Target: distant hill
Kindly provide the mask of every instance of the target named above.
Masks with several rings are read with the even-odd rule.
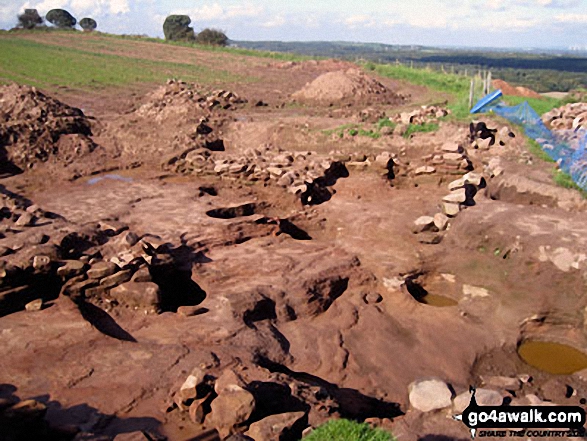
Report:
[[[464,74],[470,74],[479,70],[491,70],[495,78],[499,78],[518,86],[525,86],[541,92],[564,91],[587,87],[587,53],[559,50],[531,49],[526,50],[489,48],[483,49],[451,48],[440,48],[421,46],[390,45],[379,43],[323,42],[241,41],[232,41],[233,45],[243,48],[277,52],[293,53],[310,56],[338,58],[356,61],[361,60],[379,63],[398,63],[430,68]]]

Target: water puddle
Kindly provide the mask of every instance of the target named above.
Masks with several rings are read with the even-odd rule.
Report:
[[[107,175],[95,177],[88,180],[87,183],[89,185],[93,185],[104,180],[112,180],[126,182],[132,182],[133,180],[132,178],[128,177],[124,177],[120,175],[116,174],[107,174]]]
[[[534,341],[526,341],[519,346],[518,353],[521,359],[528,364],[540,370],[551,374],[562,375],[568,375],[587,368],[587,355],[577,349],[570,346],[554,342]]]
[[[405,281],[406,289],[413,298],[420,303],[431,306],[438,307],[450,307],[455,306],[459,303],[452,298],[436,294],[430,294],[417,280],[418,276],[407,277]]]
[[[436,307],[448,307],[457,306],[458,302],[455,300],[444,296],[432,294],[428,294],[423,297],[419,299],[417,299],[420,303]]]

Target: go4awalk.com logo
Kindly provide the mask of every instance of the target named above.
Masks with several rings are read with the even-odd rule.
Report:
[[[461,415],[455,415],[454,419],[461,421],[469,427],[473,439],[477,437],[516,437],[553,438],[586,437],[585,432],[586,413],[584,409],[578,406],[478,406],[475,397],[475,388],[471,388],[471,400],[469,405]]]

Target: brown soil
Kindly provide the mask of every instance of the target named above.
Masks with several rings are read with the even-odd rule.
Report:
[[[515,96],[527,97],[532,98],[541,98],[541,95],[533,90],[525,87],[519,86],[513,86],[503,80],[497,79],[492,81],[492,84],[495,89],[501,89],[504,95]]]
[[[354,102],[361,101],[369,103],[376,102],[387,104],[398,104],[404,99],[375,79],[369,76],[357,69],[354,68],[343,71],[328,72],[320,76],[300,90],[291,95],[294,100],[316,102],[324,104],[341,103],[349,100]]]
[[[254,61],[256,75],[264,81],[210,88],[173,81],[137,96],[138,89],[100,95],[58,92],[62,104],[47,97],[25,111],[33,115],[49,103],[84,119],[73,106],[82,107],[94,118],[88,138],[97,148],[70,161],[34,162],[34,167],[0,180],[0,418],[25,439],[108,439],[129,437],[213,440],[232,432],[253,432],[268,418],[297,418],[283,434],[298,440],[303,430],[339,416],[366,421],[394,432],[401,439],[471,439],[465,426],[451,419],[452,408],[422,413],[409,402],[408,385],[433,376],[447,382],[457,395],[474,385],[494,389],[510,400],[527,400],[529,395],[560,404],[578,404],[587,394],[584,374],[553,376],[524,363],[515,352],[522,341],[537,339],[564,343],[587,353],[584,316],[587,276],[585,202],[575,192],[552,186],[549,165],[528,154],[522,137],[492,120],[485,120],[490,130],[475,132],[438,114],[439,131],[405,138],[389,130],[377,139],[336,130],[352,123],[373,131],[376,125],[359,121],[368,97],[370,112],[396,118],[433,100],[420,89],[341,70],[340,62],[281,64]],[[331,67],[344,92],[332,107],[292,104],[289,96]],[[465,198],[446,230],[428,224],[415,234],[415,219],[440,213],[450,185],[462,186]],[[493,375],[526,380],[516,392],[487,382]],[[440,308],[417,301],[426,293],[446,297],[457,305]],[[180,388],[188,376],[200,373],[198,389],[186,398]],[[326,96],[336,88],[319,80],[307,89],[316,97]],[[28,426],[9,406],[26,399]],[[59,158],[69,133],[47,144]],[[20,122],[19,112],[2,117],[1,131]],[[14,149],[34,149],[37,145],[5,143],[11,161]],[[252,68],[226,56],[224,60],[242,72]],[[185,48],[169,47],[165,57],[179,57]],[[400,93],[413,95],[410,102],[392,101]],[[29,303],[42,298],[40,311]],[[453,183],[472,169],[462,184]],[[30,126],[16,125],[26,135]]]

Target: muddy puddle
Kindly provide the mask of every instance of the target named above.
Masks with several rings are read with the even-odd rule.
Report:
[[[93,185],[105,180],[113,180],[117,181],[126,182],[128,183],[133,181],[133,179],[129,177],[125,177],[117,174],[109,174],[101,176],[100,176],[89,179],[87,182],[88,185]]]
[[[436,307],[450,307],[458,305],[458,302],[453,299],[444,296],[432,294],[428,294],[418,299],[417,299],[420,303]]]
[[[587,355],[577,349],[570,346],[554,342],[536,341],[526,341],[519,346],[518,353],[522,360],[528,364],[547,373],[559,375],[568,375],[587,368]]]
[[[455,306],[459,303],[452,298],[437,294],[432,294],[426,289],[414,278],[406,278],[405,285],[410,295],[417,301],[422,304],[437,307],[450,307]]]

